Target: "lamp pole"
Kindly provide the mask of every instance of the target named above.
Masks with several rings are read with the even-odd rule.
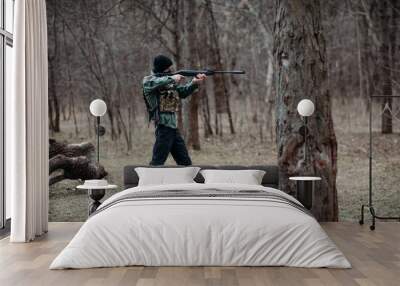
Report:
[[[97,127],[96,125],[97,145],[97,163],[99,163],[100,151],[100,141],[99,137],[104,135],[105,131],[104,126],[103,128],[100,124],[100,117],[105,115],[105,114],[107,110],[107,106],[105,102],[103,100],[99,99],[94,99],[90,104],[89,108],[92,115],[96,117]]]
[[[100,116],[97,116],[97,133],[96,131],[97,135],[97,161],[99,164],[99,158],[100,148],[99,150],[100,146],[99,144],[100,140],[99,142],[100,132]]]
[[[307,153],[307,139],[308,117],[306,116],[302,117],[304,118],[304,162],[306,167],[307,165],[307,158],[308,160]]]

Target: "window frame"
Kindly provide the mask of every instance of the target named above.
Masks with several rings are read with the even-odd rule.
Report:
[[[5,177],[5,110],[6,84],[5,80],[6,72],[6,50],[7,46],[13,48],[13,34],[6,30],[6,0],[0,0],[0,11],[1,15],[0,28],[0,94],[0,237],[9,232],[10,226],[10,219],[6,219],[6,200]],[[13,9],[12,10],[14,14],[12,17],[14,20],[15,13],[15,0],[10,0],[12,1]]]

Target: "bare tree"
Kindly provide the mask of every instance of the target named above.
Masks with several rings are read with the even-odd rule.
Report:
[[[47,6],[50,11],[51,8],[52,22],[52,28],[49,34],[52,38],[54,43],[53,49],[49,51],[48,59],[49,65],[49,126],[50,130],[54,132],[60,132],[60,110],[61,110],[57,93],[57,87],[56,89],[58,71],[57,70],[59,58],[58,35],[58,19],[57,6],[56,0],[52,0],[50,5]]]
[[[215,113],[215,130],[216,134],[221,135],[223,134],[223,127],[221,115],[225,112],[228,116],[228,120],[231,135],[235,133],[235,132],[230,104],[229,97],[226,80],[224,76],[220,75],[216,75],[213,79],[214,79]],[[211,63],[214,68],[218,70],[222,70],[224,69],[222,61],[221,53],[219,45],[218,28],[216,20],[214,14],[212,3],[210,0],[205,0],[205,8],[208,13],[209,22],[210,46],[210,55]]]
[[[205,17],[206,11],[203,4],[197,13],[199,13],[197,20],[196,27],[201,27],[197,31],[197,42],[195,46],[195,55],[197,59],[196,62],[199,66],[203,68],[209,65],[209,60],[208,47],[209,35],[207,29],[202,28],[208,24],[207,18]],[[202,121],[203,125],[204,137],[207,138],[213,135],[212,121],[211,114],[211,110],[209,100],[209,94],[207,91],[207,85],[211,82],[207,81],[205,84],[198,92],[195,96],[197,97],[197,103],[201,109]]]
[[[382,77],[381,92],[383,96],[392,96],[392,70],[391,72],[390,34],[389,23],[391,19],[391,8],[387,0],[378,1],[379,24],[380,38],[381,40],[379,49],[381,73]],[[382,104],[382,124],[381,129],[383,134],[389,134],[393,132],[393,122],[391,110],[392,110],[392,97],[384,97]]]
[[[191,68],[198,68],[197,53],[197,46],[199,43],[196,34],[203,29],[197,29],[197,18],[198,6],[195,0],[185,1],[187,8],[187,12],[185,24],[187,37],[188,53],[187,63],[189,64]],[[199,123],[199,102],[198,94],[194,94],[187,99],[188,103],[188,109],[189,127],[186,134],[188,146],[196,150],[200,150]]]
[[[64,22],[62,31],[63,39],[63,44],[65,53],[66,65],[67,84],[66,88],[68,91],[67,96],[68,94],[68,102],[69,112],[68,121],[72,116],[75,129],[75,134],[79,136],[79,131],[77,118],[76,111],[75,99],[75,95],[74,91],[72,87],[73,83],[70,60],[71,56],[70,57],[71,52],[68,48],[67,41],[66,33],[65,28],[66,30],[65,23]]]

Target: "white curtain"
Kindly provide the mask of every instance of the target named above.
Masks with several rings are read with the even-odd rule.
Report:
[[[7,169],[6,176],[6,187],[11,188],[11,233],[10,242],[28,242],[48,231],[48,225],[48,75],[46,11],[45,0],[16,0],[15,5],[15,18],[14,55],[15,63],[13,75],[14,92],[11,96],[6,98],[6,165]]]

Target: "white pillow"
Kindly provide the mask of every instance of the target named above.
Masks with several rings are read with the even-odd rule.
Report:
[[[204,178],[206,183],[231,183],[240,184],[257,185],[261,185],[263,177],[266,172],[261,170],[215,170],[209,169],[211,170],[203,170],[200,172]]]
[[[138,167],[134,169],[138,175],[139,179],[138,186],[157,185],[174,184],[195,183],[194,179],[201,168],[197,167],[193,167],[171,168],[154,168]]]

